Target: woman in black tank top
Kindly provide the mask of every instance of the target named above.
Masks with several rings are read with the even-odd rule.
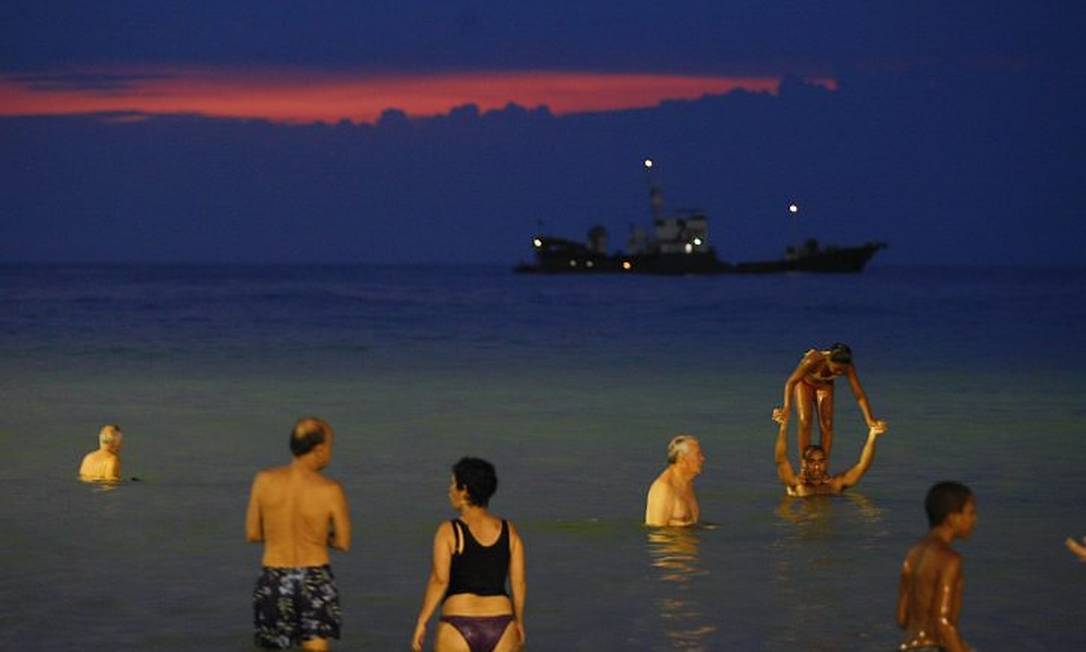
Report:
[[[487,506],[498,485],[493,465],[477,458],[463,458],[454,466],[449,491],[449,501],[461,517],[440,524],[434,540],[432,569],[412,639],[412,650],[422,650],[428,621],[439,603],[443,603],[441,620],[436,631],[434,649],[438,652],[462,648],[464,641],[471,652],[506,652],[522,648],[525,637],[523,620],[525,588],[523,543],[513,524],[490,513]]]

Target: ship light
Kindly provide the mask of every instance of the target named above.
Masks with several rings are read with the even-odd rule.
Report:
[[[590,268],[594,267],[594,262],[590,260],[586,262],[586,267]]]
[[[685,253],[688,253],[686,254],[692,253],[693,249],[693,245],[690,243],[686,243],[684,247]]]
[[[622,264],[622,268],[625,270],[629,270],[632,268],[632,264],[628,261],[623,261]]]
[[[572,267],[576,267],[577,265],[577,264],[576,260],[572,260],[572,258],[569,262],[569,265]]]
[[[644,167],[649,168],[653,167],[653,161],[650,159],[645,159],[644,162]]]
[[[693,243],[695,246],[699,246],[703,244],[701,238],[694,238]]]
[[[540,248],[542,245],[542,240],[538,238],[534,238],[536,239],[533,239],[533,244],[536,248]]]
[[[798,212],[798,207],[795,203],[791,203],[788,208],[789,212],[794,214]]]

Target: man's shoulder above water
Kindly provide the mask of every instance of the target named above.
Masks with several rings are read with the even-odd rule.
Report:
[[[794,484],[786,486],[786,491],[789,496],[802,497],[822,495],[837,495],[842,493],[848,488],[844,483],[840,475],[836,475],[818,483],[813,483],[801,480]]]
[[[78,476],[84,480],[114,480],[119,479],[119,457],[113,452],[102,450],[96,450],[85,455],[80,466]]]
[[[254,487],[258,490],[283,490],[293,487],[316,490],[325,489],[341,489],[340,483],[328,477],[317,471],[306,470],[293,465],[285,465],[263,469],[258,472],[254,479]]]

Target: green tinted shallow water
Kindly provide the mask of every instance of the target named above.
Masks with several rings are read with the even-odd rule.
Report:
[[[11,461],[0,470],[2,547],[10,563],[0,593],[0,629],[17,648],[166,650],[249,649],[251,590],[261,551],[243,543],[244,506],[252,473],[287,459],[286,432],[298,414],[319,413],[338,427],[336,457],[328,471],[347,489],[358,534],[354,550],[333,558],[346,616],[341,650],[405,649],[425,582],[432,530],[448,513],[445,495],[449,465],[462,454],[479,454],[496,462],[502,482],[492,508],[517,522],[528,545],[528,633],[533,650],[885,650],[898,642],[893,616],[898,565],[910,541],[924,532],[922,493],[936,479],[961,478],[977,491],[981,522],[965,544],[967,582],[961,629],[978,649],[1073,649],[1086,645],[1086,569],[1061,548],[1064,536],[1086,533],[1086,487],[1083,479],[1086,376],[1060,312],[961,334],[978,309],[952,309],[965,291],[1014,298],[1015,306],[986,306],[987,315],[1013,314],[1029,280],[932,280],[932,295],[949,297],[922,314],[885,297],[898,277],[805,281],[801,287],[730,286],[708,297],[713,309],[697,310],[664,286],[624,304],[608,288],[576,289],[574,307],[539,306],[539,297],[561,296],[561,287],[547,285],[510,299],[512,285],[469,275],[467,279],[406,278],[361,303],[330,308],[303,291],[294,299],[235,297],[230,319],[189,299],[140,313],[117,294],[133,291],[131,279],[119,278],[99,289],[124,327],[113,348],[72,290],[60,300],[25,302],[6,311],[0,434]],[[773,475],[771,409],[779,400],[781,382],[812,332],[789,334],[779,320],[805,312],[810,291],[843,283],[851,290],[842,317],[812,316],[818,340],[850,339],[876,413],[891,422],[872,470],[856,492],[844,497],[812,500],[784,499]],[[697,485],[704,517],[717,526],[684,533],[652,533],[640,527],[645,489],[663,465],[663,445],[679,429],[699,434],[709,460]],[[101,423],[115,421],[126,429],[125,473],[143,479],[106,492],[73,481],[74,470]],[[839,425],[832,466],[838,469],[856,459],[863,434],[857,408],[845,390],[837,399]],[[1073,285],[1041,279],[1034,294],[1063,296],[1060,311],[1080,315],[1084,301]],[[436,298],[389,308],[388,296],[416,296],[420,288],[443,287],[464,305]],[[948,342],[933,342],[931,357],[915,358],[909,334],[938,332],[945,321]],[[1034,357],[991,358],[1021,332],[1031,333]],[[312,325],[284,317],[283,300],[317,312]],[[211,326],[178,324],[180,312],[206,313]],[[351,285],[316,275],[305,288]],[[75,320],[59,340],[55,335],[61,312]],[[181,286],[175,278],[148,290],[158,296]]]

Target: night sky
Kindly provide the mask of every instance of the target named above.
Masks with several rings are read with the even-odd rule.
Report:
[[[1081,265],[1086,179],[1086,57],[1084,12],[1073,2],[811,1],[602,2],[452,2],[7,2],[0,6],[0,262],[511,263],[528,256],[535,231],[581,238],[594,223],[608,227],[613,246],[623,246],[630,224],[646,224],[649,216],[643,158],[654,157],[669,206],[708,211],[713,245],[730,261],[777,257],[794,233],[837,244],[888,241],[874,264]],[[798,230],[789,224],[788,203],[801,206]]]

